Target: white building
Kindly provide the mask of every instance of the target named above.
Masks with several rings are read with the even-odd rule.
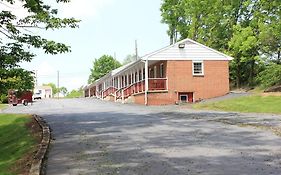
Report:
[[[51,98],[53,97],[52,92],[52,88],[49,86],[36,86],[34,89],[34,95],[38,97],[41,97],[41,99],[46,98]]]

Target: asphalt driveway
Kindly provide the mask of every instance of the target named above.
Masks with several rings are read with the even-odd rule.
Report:
[[[278,132],[273,129],[280,128],[280,122],[281,116],[273,115],[225,113],[202,111],[195,111],[188,109],[183,109],[179,106],[148,107],[133,105],[125,105],[92,99],[67,99],[65,100],[43,100],[35,103],[31,106],[26,106],[11,107],[3,112],[10,113],[25,113],[38,114],[45,118],[51,126],[54,139],[51,144],[47,166],[47,175],[113,175],[117,174],[126,175],[185,175],[190,174],[215,175],[226,174],[230,175],[245,174],[261,175],[268,174],[281,175],[281,140]]]

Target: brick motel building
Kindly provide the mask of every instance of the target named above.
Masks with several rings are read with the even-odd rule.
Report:
[[[84,88],[84,93],[85,97],[89,97],[96,96],[97,98],[125,103],[134,103],[148,105],[163,105],[190,102],[190,103],[202,100],[225,95],[229,92],[229,62],[232,58],[220,52],[194,41],[190,39],[186,39],[146,55],[137,60],[112,71],[92,84],[88,85]]]

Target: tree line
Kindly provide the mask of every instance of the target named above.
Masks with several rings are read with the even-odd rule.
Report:
[[[77,28],[78,26],[79,20],[72,18],[58,18],[58,9],[53,9],[51,6],[40,0],[1,0],[0,4],[2,11],[0,11],[0,97],[6,97],[8,89],[16,89],[20,91],[29,90],[33,89],[34,85],[34,73],[30,71],[21,68],[19,64],[22,62],[30,62],[36,56],[32,51],[32,49],[42,49],[47,54],[52,54],[52,55],[61,53],[70,52],[70,46],[44,38],[34,32],[33,29],[42,30],[54,30],[68,27],[71,28]],[[18,9],[18,4],[21,4],[21,10],[26,11],[27,16],[17,16],[14,9]],[[56,3],[66,3],[70,0],[57,0]]]
[[[254,86],[261,85],[265,87],[281,84],[281,9],[281,0],[223,0],[225,1],[217,0],[162,0],[161,9],[162,23],[168,24],[168,29],[167,33],[170,38],[170,43],[172,44],[177,41],[188,37],[203,44],[232,56],[235,59],[230,62],[230,79],[233,86],[239,88],[243,86]]]

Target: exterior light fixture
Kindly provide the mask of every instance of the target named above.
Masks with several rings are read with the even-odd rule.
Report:
[[[181,49],[184,49],[185,48],[185,44],[183,43],[181,44],[180,44],[177,46]]]

